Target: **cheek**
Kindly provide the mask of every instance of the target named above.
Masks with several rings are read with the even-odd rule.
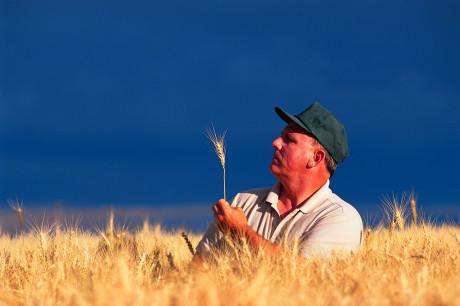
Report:
[[[290,153],[284,155],[283,158],[283,160],[286,166],[289,166],[287,167],[292,168],[296,166],[298,158],[298,156],[297,156],[291,152],[288,152]]]
[[[307,154],[304,153],[306,152],[298,152],[295,154],[291,154],[287,160],[288,163],[291,168],[293,168],[302,169],[306,167],[308,162],[308,158]]]

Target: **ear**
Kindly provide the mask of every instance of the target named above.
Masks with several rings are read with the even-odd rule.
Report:
[[[315,150],[313,154],[309,160],[307,164],[308,169],[309,168],[312,168],[316,166],[322,162],[325,158],[325,153],[324,151],[319,149],[320,150]]]

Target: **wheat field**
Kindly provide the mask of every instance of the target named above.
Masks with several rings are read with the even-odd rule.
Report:
[[[140,230],[129,232],[117,231],[113,222],[109,222],[105,231],[98,233],[83,232],[75,228],[64,229],[60,226],[40,228],[13,236],[3,234],[0,238],[0,305],[7,305],[460,305],[460,228],[455,226],[411,225],[402,229],[380,226],[366,230],[363,245],[360,251],[349,256],[335,256],[328,259],[299,259],[295,254],[295,248],[287,248],[280,258],[268,258],[262,251],[252,252],[243,245],[242,249],[229,248],[226,252],[216,255],[213,262],[198,270],[190,266],[192,254],[181,232],[165,232],[158,226],[151,227],[146,223]],[[192,247],[197,245],[201,235],[187,233]]]

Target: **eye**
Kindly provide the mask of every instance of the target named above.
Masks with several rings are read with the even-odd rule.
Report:
[[[296,141],[291,137],[289,135],[285,135],[284,140],[286,143],[292,143]]]

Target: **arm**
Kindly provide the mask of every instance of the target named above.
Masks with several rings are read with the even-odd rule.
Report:
[[[243,234],[246,238],[249,243],[254,249],[258,249],[262,248],[263,249],[271,256],[275,256],[280,254],[281,253],[281,249],[278,245],[274,244],[270,241],[264,238],[258,234],[248,225],[247,225],[243,232]]]
[[[190,263],[190,267],[195,270],[202,271],[206,270],[207,268],[206,262],[204,258],[200,255],[196,253],[195,253]]]
[[[222,239],[222,234],[217,225],[216,220],[212,220],[209,225],[205,233],[200,241],[196,247],[195,253],[190,263],[190,267],[199,270],[205,270],[207,266],[206,263],[208,262],[212,249],[218,244],[220,239]]]
[[[212,207],[218,224],[222,231],[227,232],[229,231],[243,235],[247,240],[251,247],[255,249],[263,248],[270,256],[278,255],[281,251],[280,247],[267,240],[258,234],[249,226],[246,218],[241,208],[237,207],[232,207],[223,199],[221,199]]]

